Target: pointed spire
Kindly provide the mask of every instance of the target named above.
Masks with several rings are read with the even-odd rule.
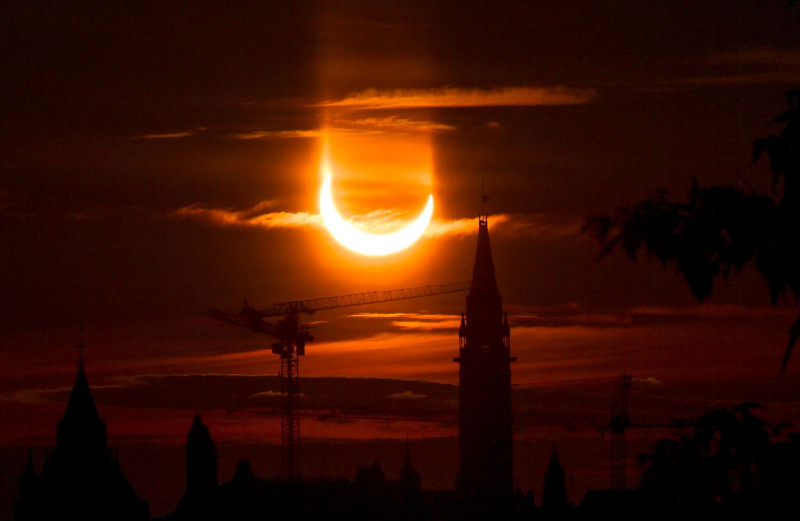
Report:
[[[218,482],[218,457],[216,447],[211,437],[209,429],[203,422],[199,413],[194,416],[192,426],[187,435],[186,452],[186,487],[187,494],[193,494],[206,495],[211,493],[216,489]]]
[[[20,490],[20,502],[28,502],[35,499],[35,493],[37,477],[33,462],[32,452],[29,448],[28,453],[26,466],[24,472],[21,477],[19,482]]]
[[[208,435],[210,430],[205,426],[199,413],[196,413],[194,416],[192,425],[189,433],[190,435],[195,434],[195,435],[199,434],[203,434]]]
[[[551,455],[548,466],[548,471],[563,471],[558,455],[557,448],[556,444],[553,444]]]
[[[480,219],[485,221],[488,220],[488,217],[485,210],[485,204],[489,202],[489,197],[485,194],[484,185],[484,178],[485,177],[481,176],[481,210],[479,215]]]
[[[414,469],[411,460],[410,443],[408,435],[406,436],[405,453],[404,464],[401,470],[400,477],[400,482],[409,490],[418,490],[421,486],[421,476],[419,472]]]
[[[567,504],[567,494],[564,469],[560,463],[556,446],[554,444],[547,470],[544,477],[542,501],[542,505],[545,510],[554,511],[559,511],[564,509]]]
[[[79,327],[79,340],[77,346],[79,353],[79,368],[83,369],[83,358],[82,354],[85,346],[83,340],[84,328],[82,324]]]
[[[79,356],[78,370],[73,388],[71,392],[64,418],[73,417],[84,419],[99,419],[99,415],[85,374],[82,355],[82,352]]]
[[[82,325],[80,327],[80,335],[77,347],[79,356],[78,359],[78,369],[75,382],[70,397],[65,417],[72,411],[75,414],[87,415],[89,417],[99,417],[85,374],[84,367],[83,351],[85,347],[83,340],[83,333],[84,329]]]
[[[33,450],[29,449],[27,455],[27,460],[25,470],[22,477],[23,481],[28,482],[36,481],[35,480],[37,477],[33,461],[32,451]]]
[[[78,369],[74,385],[72,389],[65,413],[57,428],[57,446],[62,449],[80,447],[96,449],[105,449],[107,440],[106,433],[106,427],[100,417],[85,374],[82,353],[83,344],[79,344],[79,352]]]
[[[488,230],[488,221],[484,218],[480,218],[479,223],[478,238],[470,294],[480,294],[493,296],[499,294],[495,274]]]

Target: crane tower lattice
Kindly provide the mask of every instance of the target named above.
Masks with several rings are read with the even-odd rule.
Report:
[[[212,318],[272,336],[279,341],[271,345],[273,354],[279,355],[281,360],[280,381],[281,405],[281,473],[284,480],[298,479],[300,460],[300,417],[298,403],[299,395],[299,356],[305,356],[305,344],[313,340],[306,326],[300,324],[299,313],[310,314],[322,310],[409,299],[469,290],[471,282],[458,282],[441,285],[432,285],[401,289],[377,291],[278,303],[262,310],[253,309],[246,299],[240,314],[232,314],[214,309],[209,313]],[[265,322],[264,317],[283,316],[277,323]]]

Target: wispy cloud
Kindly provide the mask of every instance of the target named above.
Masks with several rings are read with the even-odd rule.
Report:
[[[527,106],[552,105],[570,105],[590,103],[596,98],[595,89],[582,89],[557,86],[559,87],[507,87],[495,89],[469,89],[450,87],[444,87],[433,89],[410,89],[382,90],[370,89],[350,95],[340,100],[331,100],[320,103],[318,106],[362,109],[415,108],[451,107]]]
[[[732,85],[755,84],[794,83],[800,80],[800,72],[796,71],[771,71],[767,72],[748,74],[708,76],[684,79],[681,83],[691,85]]]
[[[456,126],[425,120],[418,120],[393,116],[382,118],[364,118],[352,120],[337,120],[337,123],[348,125],[361,129],[365,129],[392,132],[430,132],[455,130]]]
[[[403,331],[419,331],[423,332],[446,331],[453,331],[459,328],[460,322],[460,317],[450,314],[446,315],[438,314],[404,313],[358,313],[349,316],[356,318],[379,319],[389,320],[389,324],[393,327]]]
[[[245,140],[276,139],[282,139],[286,138],[290,139],[303,138],[320,138],[324,137],[331,132],[339,129],[326,130],[318,129],[311,129],[309,130],[291,130],[269,131],[259,130],[235,134],[232,136],[236,139]]]
[[[179,132],[165,133],[154,133],[141,135],[132,137],[135,139],[152,139],[156,140],[173,139],[178,139],[183,138],[190,137],[194,135],[199,131],[203,131],[207,130],[206,127],[199,127],[197,128]]]
[[[605,325],[613,327],[629,325],[634,323],[633,317],[622,314],[598,313],[562,313],[544,310],[544,313],[531,313],[513,314],[512,322],[517,325],[553,326],[555,325],[580,324],[598,326]]]
[[[706,62],[713,65],[729,65],[733,66],[746,65],[762,65],[792,69],[796,70],[800,68],[800,48],[753,47],[749,48],[744,48],[734,51],[709,55],[705,59]]]
[[[427,397],[427,395],[420,393],[416,393],[407,389],[406,391],[394,393],[387,396],[387,398],[391,399],[412,400],[419,399],[423,399]]]
[[[631,382],[635,383],[644,384],[654,386],[659,386],[663,385],[663,381],[660,380],[652,376],[646,377],[634,377]]]
[[[703,65],[718,69],[720,74],[701,76],[683,79],[680,83],[696,85],[724,85],[747,84],[794,83],[800,81],[800,48],[752,47],[728,52],[709,55],[703,59]]]
[[[306,212],[276,212],[258,213],[260,204],[248,210],[240,211],[228,209],[212,208],[197,204],[186,206],[174,211],[171,215],[181,218],[188,218],[198,220],[219,226],[254,227],[260,227],[272,229],[283,228],[323,227],[321,215]]]
[[[371,134],[392,133],[437,132],[455,130],[454,126],[427,120],[419,120],[394,116],[378,118],[365,118],[351,119],[343,117],[334,118],[330,127],[315,129],[259,130],[237,133],[232,135],[233,139],[244,140],[298,139],[316,139],[323,138],[338,134]]]
[[[767,306],[749,307],[732,304],[702,304],[704,305],[675,307],[671,306],[642,306],[631,309],[628,313],[641,316],[676,317],[723,318],[761,318],[787,316],[794,316],[797,312],[796,308],[786,307],[775,307]]]
[[[457,330],[460,324],[460,318],[454,318],[452,317],[448,320],[435,321],[419,320],[398,320],[392,321],[392,325],[402,330],[413,331],[453,331]]]
[[[314,227],[318,229],[325,228],[321,215],[307,212],[263,212],[271,204],[261,203],[247,210],[238,210],[210,207],[199,204],[195,204],[183,207],[172,212],[173,217],[194,219],[218,226],[258,227],[273,229]],[[496,230],[502,234],[514,236],[525,236],[543,239],[555,239],[578,234],[580,222],[561,221],[542,215],[514,214],[495,214],[488,217],[491,229]],[[395,230],[407,221],[408,212],[393,210],[378,210],[349,219],[357,226],[369,225],[370,233],[384,233]],[[428,238],[447,236],[468,236],[476,233],[475,218],[452,219],[433,219],[423,235]]]
[[[349,315],[350,317],[361,318],[401,318],[421,320],[434,321],[453,319],[453,315],[435,314],[405,313],[401,312],[393,313],[368,313],[358,313]]]
[[[489,228],[503,234],[515,236],[531,236],[544,239],[554,239],[579,235],[580,222],[576,220],[559,220],[543,214],[531,215],[533,214],[503,213],[488,216]],[[476,233],[475,221],[473,217],[453,220],[434,219],[427,228],[424,236],[433,237],[449,235],[471,235]]]

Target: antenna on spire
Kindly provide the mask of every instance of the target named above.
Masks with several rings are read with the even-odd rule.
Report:
[[[488,221],[488,216],[485,210],[485,204],[489,202],[489,197],[485,194],[484,185],[484,178],[485,177],[481,176],[481,210],[480,212],[479,221],[486,222]]]
[[[82,354],[85,346],[83,340],[83,334],[85,329],[82,323],[79,326],[79,340],[77,346],[79,353],[79,368],[82,369],[83,367],[83,358]]]

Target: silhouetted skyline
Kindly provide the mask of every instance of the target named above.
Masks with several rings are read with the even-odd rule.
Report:
[[[557,442],[571,500],[607,483],[607,444],[591,421],[608,413],[615,377],[632,374],[631,416],[646,424],[702,415],[706,408],[756,401],[770,421],[800,424],[800,363],[789,363],[784,379],[776,376],[797,304],[786,301],[773,308],[760,278],[749,270],[733,275],[700,307],[682,278],[654,264],[611,257],[597,263],[597,244],[579,234],[582,217],[636,202],[661,186],[680,195],[696,178],[699,185],[724,184],[770,192],[770,166],[750,160],[752,141],[776,131],[772,120],[785,106],[785,91],[800,84],[800,18],[784,1],[660,3],[513,2],[505,4],[446,1],[390,5],[360,0],[341,5],[328,2],[235,4],[200,2],[190,9],[170,4],[7,3],[0,10],[3,115],[0,119],[0,341],[0,519],[7,519],[29,447],[41,462],[70,396],[81,326],[94,397],[130,483],[158,516],[171,510],[183,492],[185,435],[198,411],[215,436],[221,482],[230,480],[246,451],[258,477],[273,467],[280,427],[275,412],[278,365],[265,338],[218,324],[204,316],[209,307],[235,311],[245,297],[258,309],[276,302],[471,279],[482,178],[497,276],[513,342],[512,405],[525,421],[514,423],[514,486],[541,491],[553,442]],[[380,457],[385,475],[396,476],[402,466],[405,436],[420,453],[413,460],[427,487],[452,487],[458,467],[457,426],[458,367],[452,363],[464,297],[454,293],[424,300],[317,313],[308,319],[314,337],[301,368],[304,398],[316,413],[303,420],[307,473],[355,478],[356,469]],[[364,161],[334,180],[333,192],[341,214],[381,222],[418,215],[429,192],[434,196],[434,215],[426,236],[406,250],[386,257],[363,257],[340,246],[320,224],[318,202],[322,135],[340,147],[340,161]],[[628,450],[631,487],[638,481],[633,459],[669,431],[630,429]],[[337,413],[403,417],[394,422],[336,418]],[[152,483],[150,476],[165,460],[176,470],[156,476],[173,485]],[[328,446],[339,447],[338,455],[323,460]],[[444,410],[448,421],[431,421]]]

